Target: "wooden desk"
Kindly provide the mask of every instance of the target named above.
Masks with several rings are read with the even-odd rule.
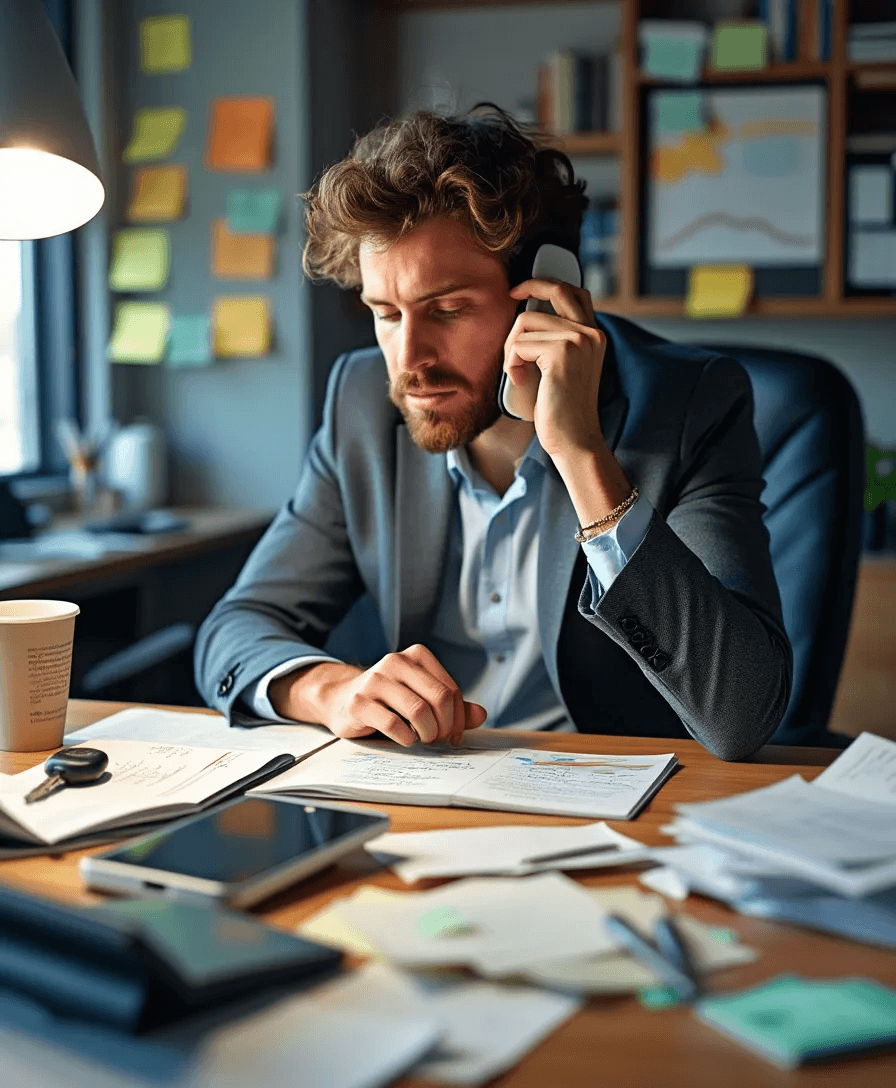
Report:
[[[857,1058],[840,1063],[826,1063],[791,1073],[781,1072],[696,1021],[685,1009],[646,1011],[631,997],[595,999],[495,1084],[503,1088],[705,1088],[779,1088],[798,1085],[814,1088],[891,1088],[896,1082],[896,1055]],[[696,742],[558,734],[515,734],[515,741],[530,746],[563,750],[642,754],[674,750],[683,765],[634,822],[614,825],[640,840],[656,844],[669,843],[659,828],[669,820],[676,802],[710,799],[772,783],[797,772],[811,779],[837,754],[826,750],[766,748],[748,763],[726,764],[709,755]],[[896,953],[737,915],[715,902],[692,895],[686,909],[703,921],[736,929],[744,942],[762,952],[756,963],[708,975],[709,988],[719,991],[758,983],[787,970],[818,978],[860,975],[896,986]],[[349,894],[365,882],[403,891],[407,887],[360,851],[345,862],[263,904],[258,912],[273,924],[289,929],[321,909],[333,896]],[[71,901],[88,902],[100,898],[84,891],[76,870],[82,851],[55,858],[46,857],[0,862],[0,881],[35,892]],[[577,824],[578,820],[470,810],[377,805],[389,812],[394,831],[507,824]],[[123,704],[72,701],[68,727],[75,729],[123,708]],[[635,874],[622,870],[575,874],[585,884],[596,887],[636,883]],[[44,756],[2,754],[0,771],[8,773],[36,764]],[[400,1088],[418,1088],[419,1082],[404,1079]]]

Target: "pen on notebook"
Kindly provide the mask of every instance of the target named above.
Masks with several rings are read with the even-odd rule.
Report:
[[[544,863],[596,853],[604,853],[610,851],[618,851],[620,847],[616,843],[582,846],[554,852],[531,856],[522,859],[522,864],[533,864]]]
[[[697,975],[683,963],[678,952],[674,952],[671,958],[641,934],[625,919],[618,915],[610,914],[605,918],[605,926],[608,932],[619,940],[623,947],[633,955],[643,964],[658,975],[685,1000],[693,1000],[700,993],[700,984]],[[674,929],[674,923],[669,920],[670,932],[674,932],[679,946],[684,947],[680,937]],[[687,957],[689,965],[691,957]]]

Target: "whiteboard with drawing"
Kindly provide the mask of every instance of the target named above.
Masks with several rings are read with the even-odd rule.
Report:
[[[795,87],[763,87],[686,91],[654,90],[649,98],[646,262],[654,269],[737,262],[757,266],[807,266],[824,262],[826,91],[815,85]],[[694,109],[681,109],[682,99],[690,94]]]

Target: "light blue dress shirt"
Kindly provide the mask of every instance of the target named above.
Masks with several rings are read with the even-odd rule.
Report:
[[[537,618],[538,514],[548,457],[535,436],[515,470],[514,481],[502,497],[475,471],[464,448],[446,453],[447,468],[456,491],[446,556],[445,579],[431,635],[425,642],[459,686],[466,700],[482,704],[488,712],[486,727],[574,731],[552,686],[544,662]],[[594,607],[644,539],[653,510],[643,495],[611,529],[582,545],[588,562],[592,603]],[[336,659],[324,654],[287,661],[261,679],[250,701],[257,715],[286,722],[275,714],[266,693],[272,680],[300,666]]]

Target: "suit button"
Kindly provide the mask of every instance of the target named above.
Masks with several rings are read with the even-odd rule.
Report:
[[[223,677],[218,686],[217,692],[218,696],[223,698],[233,689],[234,679],[233,674],[229,673]]]
[[[619,618],[619,622],[622,629],[627,632],[634,631],[639,626],[637,618],[631,615],[625,615]]]
[[[649,661],[653,668],[657,671],[661,671],[669,664],[670,656],[662,651],[657,651]]]
[[[642,627],[638,627],[629,634],[629,642],[637,648],[652,641],[651,636]]]
[[[653,642],[648,642],[638,647],[638,651],[640,655],[648,659],[652,657],[657,651],[657,645]]]

